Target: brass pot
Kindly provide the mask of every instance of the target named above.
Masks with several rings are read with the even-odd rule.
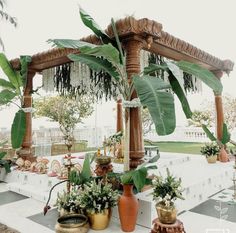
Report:
[[[109,209],[105,209],[104,211],[100,213],[88,214],[88,216],[91,228],[94,230],[102,230],[108,227],[110,221],[111,215],[111,210]]]
[[[212,156],[207,156],[206,158],[208,163],[216,163],[217,159],[217,155],[210,155]]]
[[[176,222],[177,216],[177,209],[173,206],[168,207],[162,204],[157,203],[156,208],[158,216],[159,219],[161,223],[168,224],[172,224]]]
[[[66,215],[59,218],[58,219],[55,228],[56,233],[87,233],[89,229],[89,226],[88,219],[85,215],[77,214],[69,214],[71,215]]]
[[[111,161],[111,157],[107,156],[100,156],[96,157],[96,163],[100,165],[108,165]]]

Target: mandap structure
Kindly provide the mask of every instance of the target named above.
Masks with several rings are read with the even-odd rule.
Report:
[[[234,63],[229,60],[222,60],[182,40],[177,38],[162,30],[162,25],[155,21],[145,18],[138,20],[132,17],[128,17],[115,22],[119,37],[126,54],[126,70],[128,75],[128,79],[131,79],[133,74],[140,74],[142,63],[141,54],[145,51],[150,53],[154,59],[165,58],[177,61],[183,60],[197,64],[213,72],[218,79],[221,79],[223,72],[230,73],[233,69]],[[32,80],[36,73],[42,74],[46,71],[63,67],[63,65],[72,63],[67,56],[69,53],[79,53],[80,51],[76,49],[67,49],[55,48],[48,51],[36,54],[32,56],[32,61],[29,65],[27,83],[24,93],[24,107],[32,107],[32,101],[31,93],[33,88],[32,84]],[[135,167],[142,162],[144,154],[144,146],[140,108],[130,108],[130,166]],[[31,113],[26,113],[27,127],[21,150],[21,156],[26,157],[28,159],[32,158],[31,148],[32,144],[32,124]],[[215,102],[217,122],[217,138],[221,140],[222,136],[224,118],[223,113],[222,99],[220,95],[215,95]],[[117,131],[122,130],[122,106],[120,100],[117,103]],[[93,34],[80,40],[95,44],[99,44],[100,40],[94,35]],[[20,69],[20,59],[15,59],[10,61],[14,69]],[[114,37],[111,25],[105,31],[110,37]],[[55,77],[54,70],[51,79]],[[131,98],[136,98],[135,92]]]

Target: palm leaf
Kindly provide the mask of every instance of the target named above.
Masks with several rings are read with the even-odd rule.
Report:
[[[11,89],[15,90],[14,84],[13,86],[12,83],[4,79],[0,79],[0,86],[4,88]]]
[[[159,135],[166,135],[170,134],[174,131],[176,123],[175,119],[174,100],[173,95],[169,92],[162,91],[165,89],[169,89],[170,85],[159,78],[148,76],[139,77],[137,74],[133,78],[134,85],[140,99],[142,105],[147,107],[151,115],[153,121],[155,125],[156,130]]]
[[[23,110],[19,110],[15,115],[11,129],[11,136],[12,148],[16,149],[21,147],[23,141],[24,135],[25,137],[26,125],[26,115],[24,111]]]
[[[185,72],[192,75],[196,76],[198,78],[208,86],[214,90],[217,94],[220,94],[222,91],[223,87],[220,81],[213,73],[206,69],[196,64],[184,61],[180,61],[176,63],[177,66]]]
[[[10,101],[16,97],[16,93],[11,91],[7,89],[5,89],[1,91],[0,94],[0,105],[4,105],[10,103]]]
[[[104,32],[101,28],[94,20],[91,16],[80,7],[80,16],[84,24],[94,32],[96,36],[102,39],[102,41],[106,40],[107,41],[111,41],[110,37]]]
[[[108,60],[97,57],[91,56],[92,55],[81,54],[77,55],[73,54],[69,54],[68,57],[73,61],[78,61],[87,65],[93,70],[98,72],[101,71],[101,70],[106,72],[112,77],[116,80],[119,80],[119,74],[116,69]]]
[[[19,76],[15,70],[13,68],[6,57],[5,54],[1,53],[0,54],[0,65],[3,71],[9,80],[15,88],[19,91],[20,87],[22,86],[22,82]]]
[[[119,57],[119,53],[117,49],[113,46],[111,44],[97,45],[77,40],[65,39],[56,39],[52,40],[49,40],[50,43],[54,43],[57,46],[63,48],[70,48],[79,49],[81,53],[98,57],[103,57],[105,58],[112,63],[117,64],[121,63],[120,62]]]

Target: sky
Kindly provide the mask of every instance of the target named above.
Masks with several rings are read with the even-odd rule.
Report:
[[[6,54],[9,59],[17,57],[21,55],[30,55],[50,49],[50,45],[46,42],[48,39],[63,38],[77,39],[91,34],[90,30],[85,27],[81,21],[79,14],[79,5],[91,15],[102,28],[106,28],[109,23],[111,18],[117,19],[132,15],[137,18],[148,18],[157,21],[163,25],[163,30],[198,47],[213,55],[222,59],[229,59],[236,62],[236,51],[235,47],[236,37],[236,13],[235,15],[236,4],[235,0],[172,0],[148,0],[144,1],[136,0],[51,0],[7,0],[7,6],[6,11],[17,18],[18,22],[17,29],[10,25],[1,23],[0,28],[0,33],[5,44]],[[97,114],[84,122],[87,124],[94,125],[96,116],[98,126],[114,124],[115,118],[114,105],[109,103],[97,105]],[[202,93],[187,96],[193,109],[199,108],[202,102],[214,100],[214,95],[208,88],[204,87]],[[232,71],[229,76],[225,75],[222,79],[224,90],[224,94],[228,94],[236,97],[236,72]],[[14,108],[8,109],[0,112],[0,127],[6,127],[10,128],[15,109]],[[179,103],[176,100],[177,124],[184,124],[185,122]],[[41,124],[45,125],[45,121],[34,121],[32,126],[37,127]],[[40,82],[41,78],[38,76],[34,78],[37,86]],[[104,112],[109,112],[107,119],[104,121]]]

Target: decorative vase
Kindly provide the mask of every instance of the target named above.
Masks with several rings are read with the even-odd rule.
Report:
[[[220,149],[219,156],[219,161],[222,162],[228,162],[229,160],[229,159],[228,155],[226,151],[223,147]]]
[[[137,220],[138,208],[138,201],[134,194],[133,193],[133,185],[125,184],[127,185],[123,185],[123,193],[119,200],[118,204],[119,216],[121,225],[121,229],[125,232],[131,232],[135,230],[136,220]]]
[[[56,233],[87,233],[89,229],[89,226],[88,219],[85,215],[77,214],[72,214],[70,215],[66,215],[59,218],[58,219],[55,228]]]
[[[177,208],[176,210],[175,206],[170,206],[168,207],[162,204],[158,203],[156,205],[156,209],[157,211],[158,217],[161,223],[166,224],[172,224],[176,222],[177,216]]]
[[[94,230],[102,230],[108,227],[110,221],[111,215],[111,210],[109,209],[105,209],[104,211],[100,213],[88,214],[89,221],[90,223],[90,227]]]
[[[212,156],[207,156],[206,158],[208,163],[216,163],[217,159],[217,155],[210,155]]]

